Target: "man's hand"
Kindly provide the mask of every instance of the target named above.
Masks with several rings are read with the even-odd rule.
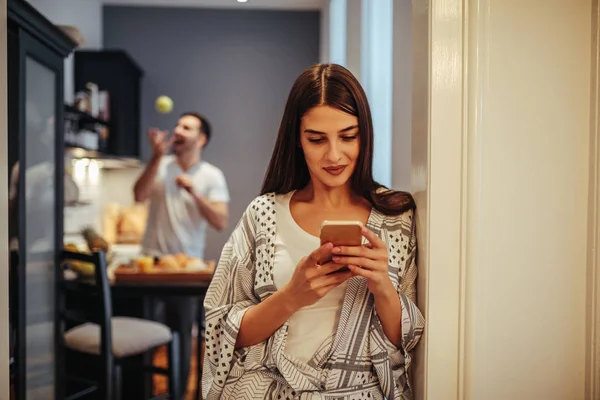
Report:
[[[161,157],[166,154],[172,142],[174,137],[168,138],[169,132],[160,130],[155,128],[150,128],[148,132],[148,136],[152,147],[154,156],[157,157]]]
[[[192,195],[194,194],[194,191],[192,179],[187,175],[181,175],[176,178],[176,184],[181,188],[185,190]]]
[[[207,220],[210,225],[219,231],[223,230],[227,226],[228,212],[228,202],[217,202],[211,201],[204,197],[201,193],[197,193],[194,188],[192,179],[189,175],[183,174],[184,175],[177,176],[175,182],[179,188],[183,189],[191,195],[195,202],[201,215]]]

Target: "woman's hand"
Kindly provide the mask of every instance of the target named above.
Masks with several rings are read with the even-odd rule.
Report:
[[[294,312],[302,307],[312,305],[336,287],[354,275],[352,271],[345,271],[335,272],[347,266],[344,264],[330,262],[320,265],[318,261],[328,259],[331,257],[332,244],[328,243],[322,246],[311,253],[308,257],[304,257],[298,264],[289,283],[281,289],[285,295]]]
[[[325,244],[300,261],[296,268],[290,281],[282,288],[264,300],[248,308],[241,321],[235,345],[236,349],[247,347],[266,341],[278,329],[300,308],[314,303],[345,280],[353,276],[352,271],[340,272],[334,272],[344,266],[331,263],[319,265],[319,261],[330,259],[333,245]]]
[[[332,250],[334,262],[348,265],[349,269],[357,276],[362,276],[367,279],[368,287],[374,298],[375,308],[385,334],[390,341],[399,349],[402,343],[402,330],[401,326],[402,316],[402,306],[398,295],[388,274],[388,259],[387,244],[370,230],[363,228],[362,233],[369,243],[363,246],[338,246]]]
[[[387,296],[397,293],[389,277],[388,270],[388,255],[387,244],[374,233],[366,228],[363,228],[362,233],[369,243],[362,246],[337,246],[332,249],[333,257],[333,262],[338,264],[347,265],[354,275],[365,277],[368,282],[368,287],[371,293],[375,296]]]

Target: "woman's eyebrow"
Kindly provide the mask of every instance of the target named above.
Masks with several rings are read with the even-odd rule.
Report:
[[[340,133],[346,132],[352,130],[359,127],[357,126],[359,125],[354,124],[356,125],[352,125],[345,128],[337,132]]]

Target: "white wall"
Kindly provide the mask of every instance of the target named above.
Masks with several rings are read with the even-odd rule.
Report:
[[[362,4],[360,29],[361,35],[361,71],[360,80],[368,96],[373,119],[374,135],[374,154],[373,173],[375,180],[388,187],[392,186],[392,111],[393,89],[393,35],[394,5],[392,0],[385,0],[371,1],[363,0]]]
[[[409,190],[410,130],[410,107],[400,117],[394,117],[395,103],[406,104],[410,103],[410,77],[410,58],[396,60],[394,52],[396,48],[407,51],[406,43],[410,41],[410,24],[401,26],[398,30],[394,28],[396,8],[409,14],[400,17],[410,21],[410,0],[393,1],[389,0],[374,1],[362,0],[331,0],[325,3],[325,11],[329,16],[327,23],[321,22],[321,30],[329,29],[328,42],[321,38],[321,46],[326,45],[329,50],[329,61],[343,65],[355,75],[365,90],[370,104],[375,132],[373,173],[376,180],[386,186]],[[392,178],[392,165],[403,169],[395,172],[399,186]],[[396,40],[395,35],[400,35],[400,46],[393,47]],[[404,159],[404,163],[393,164],[392,158]],[[398,80],[394,78],[394,72],[406,75]],[[403,94],[397,95],[395,90],[403,90]],[[397,61],[401,62],[401,66],[394,66]],[[401,136],[394,140],[395,135]]]
[[[91,226],[101,233],[103,229],[102,221],[106,205],[110,203],[118,203],[123,206],[130,206],[134,204],[132,187],[142,171],[142,167],[115,170],[100,168],[92,168],[91,164],[97,161],[90,161],[89,165],[85,160],[79,160],[74,164],[72,176],[79,189],[79,201],[89,203],[85,206],[65,207],[64,212],[64,229],[66,241],[79,240],[79,233],[85,226]]]
[[[0,399],[9,399],[9,331],[8,327],[9,315],[8,274],[9,270],[8,233],[8,224],[6,211],[4,211],[0,226],[0,319],[1,323],[0,338]],[[7,130],[7,86],[3,83],[0,87],[0,187],[7,188],[8,184]],[[7,54],[7,12],[6,0],[0,0],[0,54]],[[0,57],[0,82],[7,82],[7,57]],[[0,199],[0,210],[4,210],[8,210],[8,191],[3,189]]]
[[[320,50],[319,63],[329,63],[330,47],[330,0],[326,0],[323,4],[320,15],[320,40],[319,42]]]
[[[86,49],[101,49],[103,45],[102,18],[102,0],[28,0],[29,3],[55,24],[60,25],[73,25],[78,27],[81,31],[85,41],[81,48]],[[73,55],[70,55],[65,61],[65,102],[71,103],[74,95]]]
[[[412,102],[412,68],[413,64],[412,53],[412,0],[395,0],[393,4],[393,31],[392,78],[393,84],[392,91],[392,127],[391,180],[393,189],[411,191],[411,124]]]
[[[361,0],[345,0],[346,4],[345,11],[345,25],[346,30],[345,37],[345,67],[349,69],[357,78],[363,84],[361,69],[362,63],[363,46],[362,44],[363,26],[362,21],[363,1]]]
[[[422,93],[414,93],[417,109],[413,111],[413,171],[421,232],[420,255],[420,294],[428,322],[426,339],[418,360],[426,379],[419,399],[585,399],[586,354],[593,350],[586,347],[586,293],[590,123],[590,89],[592,0],[479,0],[467,3],[457,0],[438,0],[426,11],[430,26],[417,31],[423,47],[414,49],[416,70],[428,71],[425,92],[430,94],[427,108],[423,108]],[[426,48],[431,64],[419,52]],[[414,83],[421,86],[422,77]]]
[[[328,47],[329,53],[328,62],[335,63],[342,65],[346,65],[347,33],[347,27],[346,25],[347,19],[346,15],[347,11],[347,0],[325,0],[329,4],[325,6],[329,18],[327,26],[329,39],[328,42]]]

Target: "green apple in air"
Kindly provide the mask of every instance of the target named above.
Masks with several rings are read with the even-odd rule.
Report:
[[[173,100],[169,97],[164,95],[160,95],[156,100],[155,105],[156,110],[161,113],[166,113],[164,114],[171,112],[171,111],[173,107]]]

